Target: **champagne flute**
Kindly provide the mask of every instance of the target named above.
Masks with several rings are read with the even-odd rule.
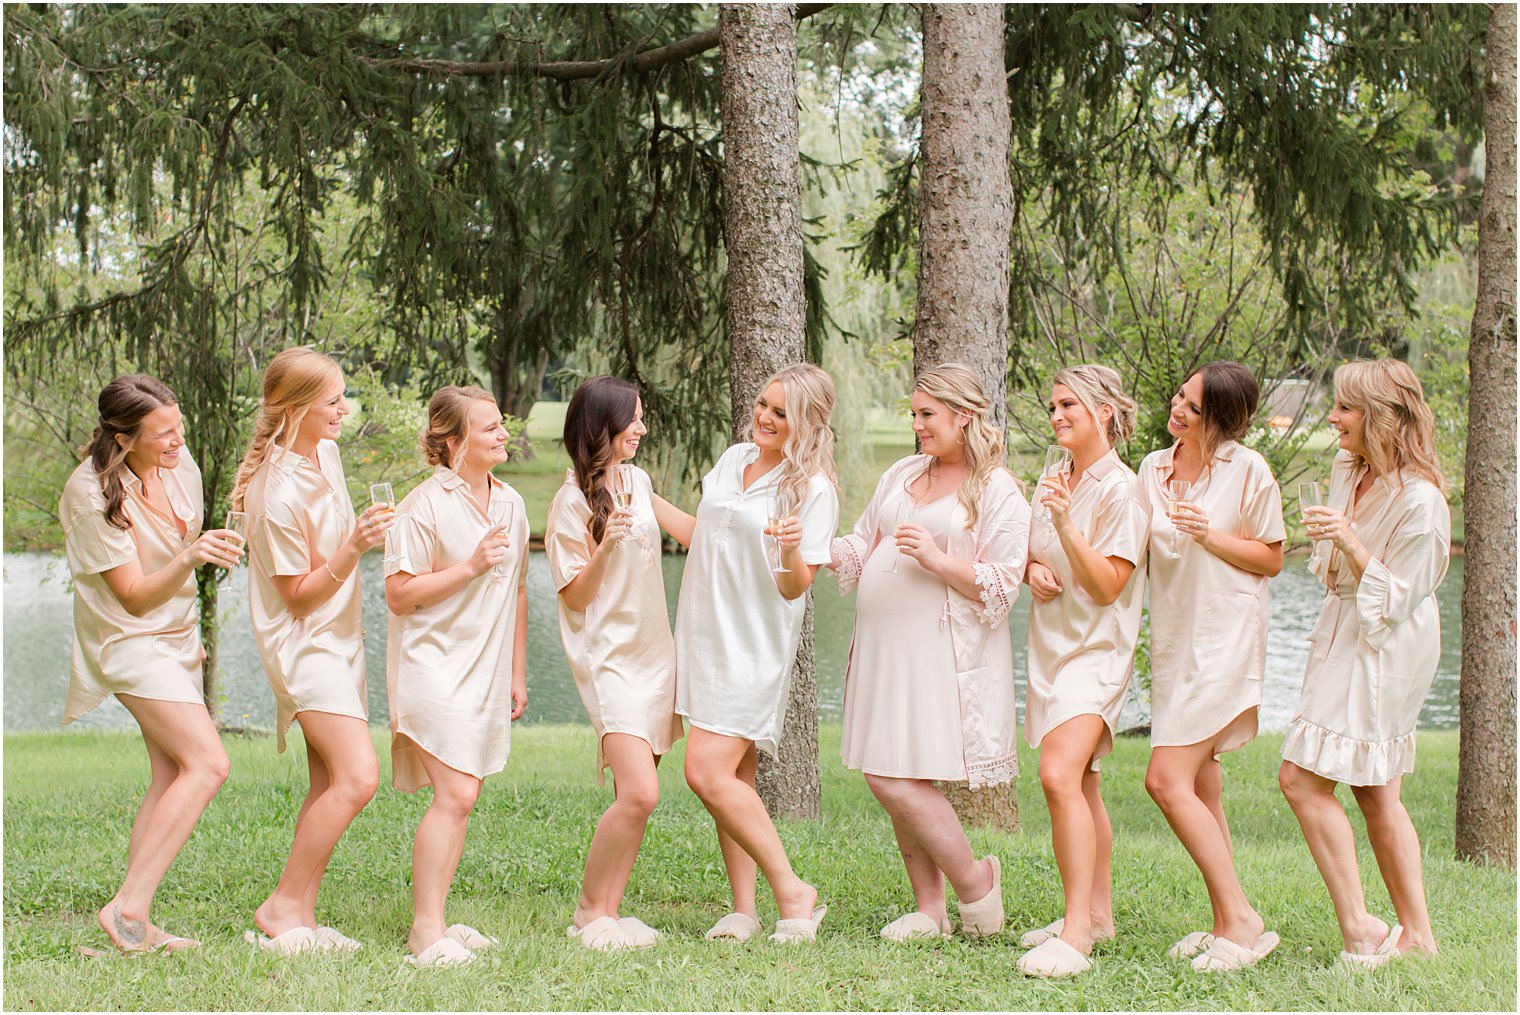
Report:
[[[781,550],[778,533],[782,523],[789,513],[788,499],[777,485],[770,488],[767,492],[766,508],[767,526],[772,534],[771,538],[774,549],[774,565],[771,570],[776,574],[790,573],[790,569],[784,566],[781,559]]]
[[[633,505],[633,466],[626,464],[619,464],[614,467],[611,474],[611,491],[615,507],[621,510],[630,510]],[[627,542],[633,535],[631,529],[621,537],[621,542]]]
[[[383,482],[370,485],[371,505],[383,504],[390,508],[394,509],[395,504],[392,486],[389,482]],[[389,529],[385,534],[383,563],[387,564],[399,561],[399,557],[392,548]]]
[[[500,497],[492,499],[490,515],[493,525],[502,525],[509,531],[513,522],[515,505],[513,501],[507,497],[505,491],[500,491]],[[505,558],[490,568],[489,573],[491,582],[497,582],[506,576],[505,566]]]
[[[1298,484],[1298,493],[1301,515],[1309,508],[1324,506],[1324,488],[1320,482],[1306,482]],[[1302,518],[1307,530],[1309,524],[1307,518]]]
[[[1184,480],[1171,479],[1166,482],[1167,510],[1169,517],[1176,513],[1179,504],[1185,502],[1190,498],[1192,491],[1192,483]],[[1173,559],[1178,559],[1182,556],[1178,538],[1181,532],[1173,518],[1173,529],[1168,556]]]
[[[903,483],[901,499],[898,501],[895,513],[894,540],[897,528],[914,521],[917,506],[910,489],[911,481]],[[895,550],[894,560],[888,573],[895,575],[900,575],[899,565],[903,555],[900,547]]]
[[[238,511],[227,511],[224,528],[235,532],[246,549],[249,516],[246,512]],[[232,589],[234,573],[236,563],[218,580],[217,587],[220,591],[228,591]]]
[[[1045,460],[1041,474],[1042,478],[1069,474],[1073,460],[1071,451],[1060,445],[1051,445],[1046,448]],[[1040,522],[1048,531],[1053,533],[1054,527],[1049,508],[1045,504],[1045,499],[1043,494],[1040,498]]]

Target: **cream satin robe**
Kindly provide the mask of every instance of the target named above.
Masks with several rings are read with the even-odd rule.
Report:
[[[400,572],[416,575],[438,572],[467,560],[488,530],[511,511],[510,545],[500,566],[502,578],[487,572],[471,580],[463,590],[437,604],[402,616],[389,614],[387,665],[394,787],[410,793],[431,783],[416,750],[420,749],[453,769],[481,778],[503,770],[510,750],[512,660],[515,640],[518,592],[526,585],[529,531],[523,499],[513,488],[490,476],[489,512],[482,512],[466,480],[443,466],[401,500],[390,536],[390,549],[398,559],[385,565],[386,576]]]
[[[1350,453],[1340,452],[1334,466],[1327,505],[1344,512],[1372,558],[1359,583],[1339,551],[1320,541],[1310,561],[1310,569],[1324,581],[1327,590],[1318,621],[1309,638],[1309,653],[1299,705],[1291,721],[1282,752],[1284,759],[1326,778],[1356,786],[1383,785],[1414,769],[1415,729],[1421,707],[1433,681],[1440,654],[1440,618],[1435,592],[1446,573],[1450,550],[1450,514],[1444,496],[1434,485],[1410,472],[1377,478],[1355,506],[1351,496],[1366,470],[1353,467]]]
[[[1071,497],[1070,517],[1101,557],[1117,556],[1137,565],[1115,603],[1100,607],[1079,585],[1039,493],[1035,498],[1029,557],[1051,568],[1063,591],[1048,603],[1032,602],[1029,624],[1025,735],[1031,747],[1038,747],[1050,730],[1077,716],[1091,713],[1101,716],[1108,730],[1095,752],[1093,765],[1112,750],[1112,740],[1129,684],[1142,611],[1145,551],[1149,518],[1133,473],[1112,450],[1083,472]]]
[[[286,732],[297,713],[317,711],[368,720],[359,574],[357,567],[330,598],[303,619],[295,619],[274,587],[273,576],[300,576],[322,568],[348,537],[356,521],[335,442],[319,441],[313,461],[275,445],[249,484],[244,497],[250,525],[249,609],[260,656],[277,705],[277,751],[284,752]]]
[[[682,581],[675,632],[678,666],[676,711],[704,730],[754,741],[759,749],[774,756],[781,735],[791,675],[806,607],[805,595],[789,602],[781,596],[771,572],[771,538],[764,535],[768,490],[775,485],[779,466],[743,490],[743,469],[760,455],[753,443],[740,443],[729,448],[704,478],[694,534]],[[827,565],[838,520],[838,498],[833,484],[823,475],[812,476],[802,506],[792,509],[802,523],[801,557],[809,565]]]
[[[195,575],[188,576],[170,600],[140,618],[129,613],[106,584],[102,573],[137,559],[144,575],[159,571],[201,534],[203,503],[200,471],[186,449],[181,449],[178,467],[159,471],[172,511],[185,529],[147,504],[138,478],[125,467],[121,473],[125,492],[124,507],[132,528],[121,530],[105,521],[105,499],[96,471],[88,458],[75,469],[65,485],[59,505],[68,563],[73,580],[73,641],[70,685],[62,723],[71,723],[100,704],[108,695],[127,694],[150,699],[200,704],[204,699]]]
[[[1232,751],[1255,739],[1265,666],[1269,610],[1268,578],[1242,570],[1214,555],[1174,527],[1167,514],[1166,482],[1170,479],[1175,446],[1154,452],[1142,462],[1138,476],[1150,513],[1149,568],[1152,746],[1184,746],[1199,743],[1228,729],[1216,752]],[[1285,539],[1280,490],[1263,456],[1230,440],[1217,447],[1213,463],[1194,484],[1188,498],[1208,515],[1210,527],[1227,534],[1270,544]],[[1174,545],[1180,557],[1169,556]]]
[[[578,691],[598,737],[597,770],[599,783],[607,763],[601,744],[607,732],[628,734],[646,740],[655,756],[665,754],[685,732],[675,710],[676,666],[660,557],[660,531],[652,509],[652,485],[645,471],[633,466],[633,528],[629,539],[607,550],[611,553],[597,594],[582,612],[572,609],[556,595],[563,647]],[[589,530],[592,510],[571,471],[550,505],[545,541],[546,556],[557,592],[583,572],[594,551]]]

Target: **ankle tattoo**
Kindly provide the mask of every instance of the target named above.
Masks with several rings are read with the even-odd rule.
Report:
[[[113,922],[118,938],[125,944],[132,946],[146,946],[148,934],[148,921],[144,919],[124,919],[119,906],[113,912]]]

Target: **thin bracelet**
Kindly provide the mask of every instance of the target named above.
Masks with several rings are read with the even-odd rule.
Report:
[[[331,569],[330,565],[324,562],[323,566],[332,579],[341,586],[344,583],[345,579],[341,578]]]

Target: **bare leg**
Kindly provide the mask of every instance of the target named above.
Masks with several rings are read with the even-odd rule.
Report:
[[[752,783],[741,777],[740,769],[747,755],[755,750],[753,743],[693,727],[689,736],[686,757],[686,779],[720,827],[764,872],[775,896],[780,919],[804,919],[810,916],[817,899],[817,891],[795,875],[773,824]],[[739,887],[735,884],[735,904],[739,904]]]
[[[314,927],[313,915],[307,912],[307,900],[313,878],[319,881],[340,836],[374,795],[378,784],[378,767],[368,725],[359,718],[305,710],[297,715],[308,744],[324,761],[330,782],[325,791],[308,805],[296,830],[286,866],[273,892],[255,912],[255,921],[266,934],[275,936],[300,926]]]
[[[948,916],[944,874],[931,858],[910,827],[893,817],[893,829],[915,898],[915,909],[934,920],[943,932],[949,933],[952,927]]]
[[[418,745],[417,753],[433,787],[433,798],[415,833],[412,874],[414,906],[414,917],[407,945],[414,955],[420,954],[443,937],[446,927],[445,904],[463,849],[470,816],[481,789],[481,779],[450,767],[427,753]]]
[[[306,745],[309,777],[309,789],[304,798],[296,820],[297,835],[311,806],[331,786],[331,778],[328,766],[313,742],[303,737]],[[302,895],[303,925],[317,927],[315,904],[321,882],[325,874],[325,865],[314,872]]]
[[[986,896],[993,883],[991,864],[976,861],[957,816],[941,792],[928,780],[891,778],[867,774],[866,779],[873,793],[892,817],[895,828],[904,827],[910,832],[911,838],[926,854],[938,886],[937,896],[942,913],[944,904],[943,877],[948,877],[961,902],[975,902]],[[940,914],[924,909],[930,917],[938,919]],[[909,853],[904,850],[905,864]],[[915,897],[919,887],[915,881]]]
[[[1285,760],[1279,770],[1280,787],[1299,822],[1307,843],[1329,891],[1347,951],[1370,955],[1385,938],[1390,928],[1368,912],[1358,870],[1352,829],[1344,811],[1334,795],[1335,783]]]
[[[1088,769],[1082,775],[1082,789],[1093,820],[1095,851],[1090,909],[1093,930],[1104,932],[1105,936],[1112,937],[1114,932],[1113,921],[1111,868],[1113,847],[1113,831],[1100,791],[1100,773]]]
[[[603,750],[613,770],[615,799],[599,821],[588,852],[581,895],[574,918],[575,927],[581,928],[601,917],[616,917],[652,812],[658,801],[659,788],[655,757],[648,742],[637,736],[609,732],[602,738]]]
[[[1402,778],[1398,778],[1383,786],[1369,787],[1353,787],[1353,794],[1366,820],[1369,838],[1383,879],[1403,930],[1400,943],[1401,951],[1417,950],[1436,955],[1438,950],[1431,925],[1423,887],[1421,850],[1417,834],[1400,798]]]
[[[717,832],[721,851],[734,900],[733,911],[758,919],[756,898],[758,869],[754,859],[730,836],[725,832],[721,824],[717,824]],[[753,789],[755,785],[758,760],[756,749],[751,745],[739,765],[738,776]]]
[[[1265,930],[1265,924],[1246,899],[1234,870],[1231,846],[1222,829],[1220,814],[1196,794],[1201,780],[1208,789],[1217,783],[1202,774],[1209,768],[1219,768],[1213,756],[1213,741],[1178,747],[1158,747],[1153,750],[1146,777],[1146,787],[1203,876],[1213,911],[1212,933],[1249,949]]]
[[[1094,875],[1099,859],[1099,832],[1085,784],[1092,756],[1107,729],[1100,716],[1088,714],[1072,718],[1048,733],[1041,744],[1040,777],[1051,816],[1053,845],[1063,884],[1065,908],[1061,938],[1084,954],[1090,954],[1093,938]]]
[[[1194,782],[1194,793],[1209,809],[1218,826],[1223,840],[1233,860],[1233,841],[1222,803],[1223,778],[1221,764],[1211,756],[1200,768]]]
[[[227,755],[203,705],[161,701],[127,695],[117,696],[137,721],[149,747],[150,765],[158,755],[155,776],[169,778],[146,815],[140,806],[136,820],[126,876],[112,901],[99,912],[100,923],[118,949],[141,950],[162,942],[150,922],[150,910],[157,888],[205,809],[230,772]]]

